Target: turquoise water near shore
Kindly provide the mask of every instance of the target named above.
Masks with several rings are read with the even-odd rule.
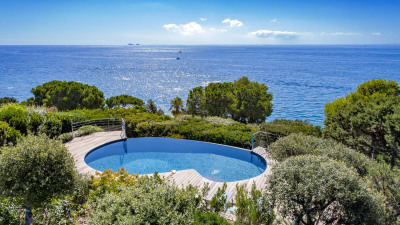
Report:
[[[128,94],[145,100],[152,99],[167,112],[170,100],[177,96],[186,99],[190,89],[213,82],[229,82],[246,75],[250,80],[265,83],[273,94],[274,111],[267,121],[277,118],[298,119],[307,120],[317,125],[323,125],[324,116],[323,112],[324,104],[345,95],[367,80],[381,78],[400,81],[400,46],[346,46],[0,46],[0,97],[9,96],[22,101],[32,96],[30,90],[40,84],[53,80],[61,80],[76,81],[96,86],[105,93],[106,97],[122,94]]]

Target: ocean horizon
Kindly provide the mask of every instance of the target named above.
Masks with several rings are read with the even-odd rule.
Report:
[[[122,94],[127,94],[146,100],[151,99],[167,113],[169,108],[169,101],[178,96],[185,100],[192,88],[215,82],[231,82],[245,75],[252,81],[266,84],[273,95],[273,111],[267,122],[278,118],[307,120],[315,125],[323,126],[324,114],[324,104],[354,91],[359,84],[372,79],[381,79],[400,80],[400,45],[179,45],[110,45],[106,46],[98,45],[0,45],[0,97],[14,97],[21,101],[33,96],[29,91],[36,86],[52,80],[75,81],[96,86],[104,93],[106,98]]]

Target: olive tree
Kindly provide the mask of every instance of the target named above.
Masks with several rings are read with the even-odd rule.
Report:
[[[293,219],[295,224],[382,224],[383,205],[380,198],[369,190],[367,185],[363,182],[354,169],[349,168],[344,164],[325,157],[309,155],[292,157],[273,167],[272,172],[267,181],[271,192],[272,203],[280,213],[281,216],[286,219]]]
[[[32,208],[42,207],[53,198],[70,192],[77,176],[73,159],[67,149],[63,146],[61,142],[51,139],[44,135],[35,136],[29,135],[21,140],[15,147],[7,147],[2,150],[0,156],[0,195],[11,198],[24,206],[26,210],[25,219],[25,224],[30,224],[32,220]]]

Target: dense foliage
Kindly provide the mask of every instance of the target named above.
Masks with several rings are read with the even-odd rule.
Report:
[[[4,147],[0,155],[0,196],[9,197],[15,201],[25,206],[29,215],[32,207],[40,207],[47,203],[53,198],[70,192],[76,178],[77,177],[75,169],[74,162],[67,149],[58,141],[50,139],[43,135],[35,136],[29,135],[24,138],[14,147]]]
[[[244,124],[228,119],[213,117],[208,117],[204,118],[187,116],[179,116],[173,120],[157,121],[145,121],[138,123],[135,129],[136,135],[141,136],[164,136],[176,138],[181,138],[218,143],[242,147],[250,148],[251,144],[251,129]]]
[[[286,218],[292,218],[295,224],[330,224],[334,223],[343,224],[383,224],[383,210],[381,199],[376,194],[369,190],[367,185],[360,179],[355,170],[348,167],[344,164],[330,159],[326,157],[308,155],[302,156],[292,157],[279,164],[272,168],[272,174],[268,178],[268,182],[273,204],[278,208],[280,215]]]
[[[8,123],[0,121],[0,147],[4,145],[8,145],[10,144],[14,145],[16,144],[18,139],[21,137],[21,133],[17,130],[14,128],[9,126]]]
[[[85,108],[88,109],[92,109],[101,108],[104,104],[104,99],[103,92],[99,91],[97,87],[70,81],[51,81],[38,86],[30,91],[35,95],[33,100],[35,105],[54,106],[63,111],[66,110],[81,109]]]
[[[384,218],[385,222],[384,224],[393,224],[400,220],[400,208],[398,207],[400,204],[400,178],[398,175],[400,172],[399,168],[392,168],[384,162],[378,162],[357,151],[344,146],[333,141],[302,134],[293,134],[281,138],[269,146],[268,151],[272,157],[280,162],[283,162],[291,157],[307,155],[322,156],[328,157],[333,160],[338,161],[346,165],[347,167],[356,169],[359,176],[368,184],[369,188],[382,197],[384,201],[385,214]]]
[[[268,87],[257,82],[252,82],[246,77],[242,77],[236,81],[225,83],[212,83],[205,87],[197,87],[191,90],[187,99],[187,112],[192,115],[207,116],[230,117],[237,121],[246,123],[248,122],[252,123],[265,121],[265,118],[271,114],[272,110],[272,94],[267,92]]]
[[[29,123],[28,116],[28,112],[26,108],[26,107],[16,104],[6,104],[8,105],[3,105],[0,109],[0,121],[2,121],[6,122],[12,127],[16,129],[22,133],[23,134],[27,134]]]
[[[236,194],[236,205],[235,214],[237,218],[236,223],[239,224],[257,225],[260,224],[269,225],[274,223],[275,217],[274,211],[272,206],[269,201],[270,197],[269,195],[266,195],[266,193],[256,189],[256,184],[253,182],[250,192],[247,189],[246,185],[236,186],[237,191]]]
[[[317,126],[313,126],[312,124],[307,121],[298,120],[276,119],[275,120],[271,122],[267,122],[260,125],[260,130],[263,131],[276,134],[282,136],[286,136],[293,133],[302,133],[319,137],[322,135],[321,127]]]
[[[160,110],[152,99],[151,99],[147,101],[144,107],[146,108],[148,112],[154,114],[163,115],[164,113],[161,109]]]
[[[324,135],[339,141],[368,155],[374,159],[377,155],[382,157],[393,166],[399,165],[400,148],[400,87],[395,81],[381,80],[372,80],[360,85],[355,92],[348,94],[345,98],[340,98],[332,102],[325,105],[325,113],[326,117],[325,122]]]
[[[12,97],[2,97],[4,98],[0,98],[0,105],[4,104],[13,103],[18,103],[18,100]]]
[[[99,132],[105,132],[103,131],[105,130],[100,127],[88,125],[80,127],[78,130],[77,130],[73,132],[61,134],[58,138],[60,140],[64,143],[69,141],[73,139],[75,137],[79,137],[94,133]]]
[[[143,106],[144,104],[143,100],[140,99],[129,95],[120,95],[118,96],[113,96],[107,99],[106,102],[107,106],[110,108],[119,107],[134,106]]]

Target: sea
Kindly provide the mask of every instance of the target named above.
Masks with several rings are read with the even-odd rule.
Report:
[[[185,100],[192,88],[218,82],[232,82],[243,76],[247,76],[252,81],[266,84],[273,95],[273,112],[265,121],[284,118],[306,120],[315,125],[323,126],[325,104],[356,90],[356,87],[366,81],[379,78],[400,81],[400,45],[310,45],[290,46],[262,45],[240,46],[159,46],[128,45],[124,46],[0,46],[0,97],[14,97],[21,101],[33,96],[30,89],[51,80],[75,81],[96,86],[108,97],[123,94],[131,95],[146,100],[151,99],[168,114],[170,102],[176,95]]]

